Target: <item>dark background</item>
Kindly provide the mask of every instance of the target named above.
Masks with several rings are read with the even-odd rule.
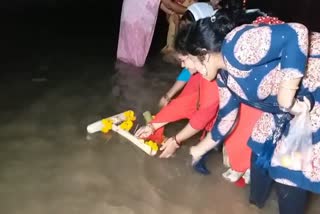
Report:
[[[297,22],[305,24],[310,30],[316,31],[320,31],[320,1],[316,0],[248,0],[249,7],[257,7],[267,12],[269,11],[286,21],[293,22]]]
[[[81,46],[89,46],[81,50],[88,53],[83,54],[104,56],[108,61],[113,62],[115,57],[120,20],[122,0],[29,0],[5,0],[0,2],[1,34],[0,62],[3,64],[11,61],[18,62],[26,60],[25,55],[36,55],[40,57],[48,55],[58,48],[67,50],[73,50]],[[286,21],[291,21],[300,22],[308,26],[310,30],[316,31],[320,31],[320,0],[248,0],[248,6],[251,8],[260,8],[264,11],[271,12]],[[165,44],[167,25],[164,14],[160,12],[154,38],[151,49],[150,54],[151,56],[157,53],[161,47]],[[93,47],[95,47],[95,50],[89,49]]]

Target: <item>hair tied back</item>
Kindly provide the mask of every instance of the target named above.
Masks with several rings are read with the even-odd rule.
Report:
[[[210,20],[213,24],[216,20],[216,16],[214,15],[210,17]]]

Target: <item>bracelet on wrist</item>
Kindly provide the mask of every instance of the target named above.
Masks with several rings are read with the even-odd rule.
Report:
[[[173,138],[176,144],[180,147],[181,146],[181,142],[178,141],[176,136],[177,135],[173,136]]]

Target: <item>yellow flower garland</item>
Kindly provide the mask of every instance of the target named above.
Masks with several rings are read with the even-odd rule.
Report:
[[[101,121],[103,125],[103,129],[102,127],[101,132],[105,133],[109,132],[112,128],[113,122],[111,119],[104,119]]]
[[[124,115],[126,119],[125,120],[135,121],[136,120],[135,113],[131,110],[127,110],[129,111],[124,112]]]
[[[133,126],[133,121],[137,120],[136,119],[134,112],[131,110],[124,112],[125,121],[122,122],[119,126],[122,130],[129,131]],[[107,133],[112,129],[113,122],[112,119],[110,119],[106,118],[101,121],[103,125],[103,127],[100,132]],[[141,139],[141,141],[147,145],[154,151],[158,151],[159,148],[158,147],[157,143],[154,142],[150,140],[149,141],[145,141]]]
[[[133,122],[131,120],[127,120],[125,121],[120,124],[120,128],[126,131],[130,131],[130,130],[133,126]]]

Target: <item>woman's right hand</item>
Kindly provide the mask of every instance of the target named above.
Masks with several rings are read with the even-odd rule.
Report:
[[[135,133],[135,137],[137,137],[141,139],[145,139],[152,135],[154,132],[155,131],[151,124],[145,126],[143,126],[138,129]]]

